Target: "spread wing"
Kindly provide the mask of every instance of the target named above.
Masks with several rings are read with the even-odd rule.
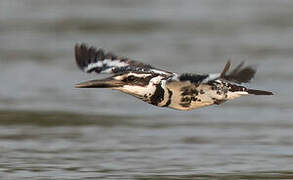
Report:
[[[141,62],[136,61],[129,58],[119,57],[112,53],[111,52],[105,53],[105,51],[101,49],[98,49],[98,50],[94,47],[89,47],[85,44],[84,43],[80,44],[76,44],[75,47],[75,56],[76,62],[79,68],[83,71],[89,73],[93,72],[100,73],[105,73],[109,74],[114,73],[114,74],[129,71],[133,71],[150,72],[159,74],[163,74],[170,75],[174,73],[172,73],[167,71],[152,67],[151,65],[141,63]]]
[[[189,82],[194,84],[207,83],[214,80],[221,79],[232,82],[240,84],[243,83],[248,83],[254,76],[256,72],[255,68],[251,66],[244,66],[244,62],[242,62],[234,69],[230,72],[228,72],[229,69],[231,65],[230,61],[228,61],[221,73],[215,74],[191,74],[187,73],[183,74],[178,77],[179,81],[189,81]]]

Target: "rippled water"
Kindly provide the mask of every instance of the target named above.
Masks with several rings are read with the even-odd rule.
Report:
[[[293,54],[293,1],[279,0],[240,1],[217,0],[187,1],[134,1],[130,0],[114,1],[105,0],[101,1],[44,1],[30,0],[24,1],[2,0],[0,4],[0,104],[0,177],[4,179],[103,179],[114,179],[118,178],[131,179],[293,179],[293,173],[293,106],[291,94],[293,90],[292,80]],[[76,42],[84,42],[163,68],[178,72],[217,72],[221,70],[227,59],[231,58],[234,65],[243,60],[250,64],[258,65],[258,74],[249,87],[273,91],[275,95],[271,97],[245,97],[220,105],[186,112],[154,107],[122,93],[103,89],[73,89],[74,83],[98,77],[80,72],[74,63],[73,48]]]

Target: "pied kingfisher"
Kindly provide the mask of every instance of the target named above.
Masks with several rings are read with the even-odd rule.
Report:
[[[85,72],[90,73],[92,72],[113,74],[113,76],[103,79],[93,80],[76,84],[75,87],[80,88],[108,88],[118,90],[136,97],[150,104],[161,107],[166,107],[178,110],[190,110],[215,104],[219,105],[225,101],[249,94],[260,95],[273,95],[273,92],[245,88],[236,84],[247,83],[252,79],[256,71],[252,66],[244,66],[244,62],[238,65],[235,69],[228,73],[231,64],[229,60],[220,74],[193,74],[187,73],[179,74],[163,70],[128,58],[118,57],[112,53],[105,53],[104,50],[93,47],[89,47],[85,44],[75,44],[75,57],[78,67]]]

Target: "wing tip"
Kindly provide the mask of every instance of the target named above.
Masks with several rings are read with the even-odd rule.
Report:
[[[224,77],[226,73],[227,73],[230,68],[231,64],[231,59],[229,58],[225,66],[220,75],[220,77]]]
[[[89,46],[85,43],[76,43],[74,48],[75,52],[74,51],[76,63],[77,65],[82,71],[87,72],[91,72],[90,70],[88,71],[85,69],[87,68],[89,64],[97,62],[99,60],[104,60],[106,56],[105,53],[105,51],[101,48],[97,49],[97,48],[93,46]]]
[[[251,81],[255,75],[257,69],[256,67],[251,65],[249,66],[244,66],[245,62],[246,61],[243,61],[237,66],[231,72],[227,74],[225,73],[228,71],[227,67],[230,67],[230,63],[229,65],[230,60],[229,58],[228,62],[225,67],[221,75],[222,78],[239,84],[243,83],[247,83]]]
[[[87,65],[85,59],[87,59],[87,53],[86,53],[88,49],[88,48],[87,44],[83,43],[79,44],[80,43],[76,43],[75,46],[75,53],[74,51],[76,63],[79,68],[84,71],[84,67]]]

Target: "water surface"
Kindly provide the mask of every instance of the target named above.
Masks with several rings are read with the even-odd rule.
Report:
[[[116,1],[39,1],[35,0],[21,1],[0,1],[0,163],[0,176],[4,179],[119,179],[293,179],[293,125],[292,104],[293,30],[293,1],[228,1],[220,0],[184,1],[134,1],[130,0]],[[83,42],[166,69],[177,72],[219,72],[229,57],[234,65],[245,59],[248,64],[258,65],[258,74],[249,87],[273,91],[276,95],[269,97],[244,97],[224,104],[187,112],[183,112],[151,106],[125,94],[103,89],[74,89],[74,83],[99,77],[82,73],[75,65],[73,47],[76,42]]]

